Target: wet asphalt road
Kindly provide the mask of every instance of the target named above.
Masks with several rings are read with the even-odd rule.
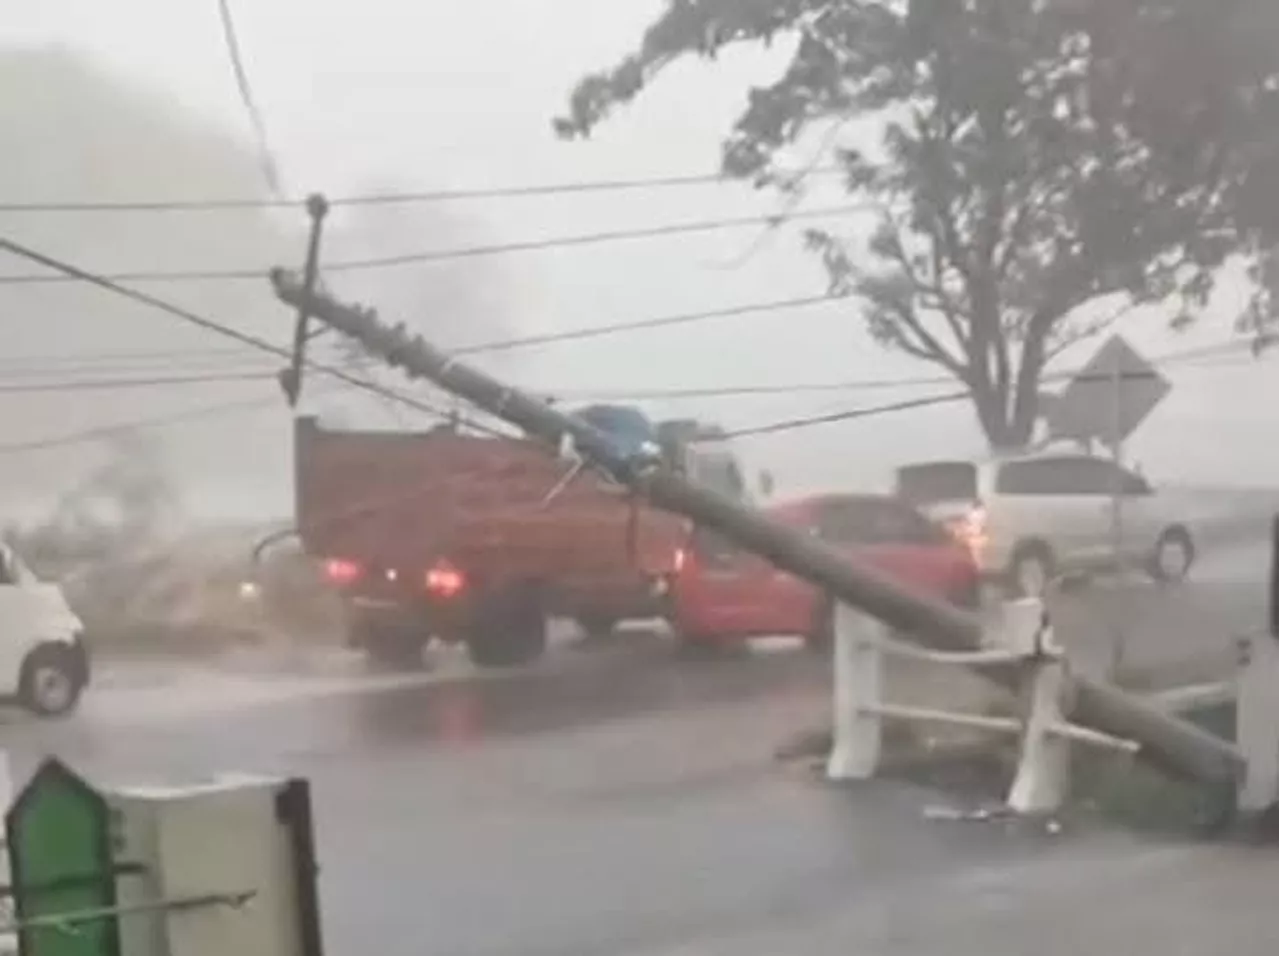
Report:
[[[928,810],[949,797],[894,780],[839,790],[771,758],[779,742],[824,718],[827,683],[824,662],[784,648],[713,661],[679,661],[658,638],[631,637],[593,650],[562,648],[530,671],[479,677],[449,659],[426,677],[380,680],[348,676],[229,676],[218,668],[132,677],[130,668],[111,668],[79,716],[53,725],[12,717],[0,730],[20,776],[48,751],[105,780],[183,779],[231,768],[306,775],[314,784],[328,952],[343,955],[373,948],[381,956],[755,956],[1091,953],[1122,948],[1163,954],[1272,954],[1277,947],[1275,850],[1158,840],[1088,828],[1055,836],[987,823],[933,820]],[[1126,624],[1130,666],[1221,665],[1233,634],[1256,628],[1264,606],[1258,550],[1205,561],[1194,584],[1174,589],[1100,586],[1063,599],[1057,615],[1060,635],[1086,667],[1105,666],[1113,623]]]

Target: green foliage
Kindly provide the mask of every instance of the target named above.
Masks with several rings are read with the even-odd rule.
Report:
[[[762,186],[790,187],[774,158],[817,124],[873,115],[884,121],[878,150],[839,150],[847,190],[870,203],[879,220],[868,241],[812,229],[805,241],[824,266],[833,293],[853,294],[876,341],[943,367],[968,387],[987,436],[995,446],[1022,446],[1032,437],[1044,364],[1059,350],[1106,327],[1112,319],[1075,320],[1077,307],[1106,296],[1137,303],[1179,298],[1182,322],[1205,304],[1217,269],[1233,254],[1248,256],[1261,290],[1243,321],[1260,334],[1275,327],[1275,3],[1258,0],[909,0],[671,0],[629,58],[580,82],[556,128],[563,137],[584,136],[683,55],[711,58],[728,44],[790,38],[794,54],[776,82],[749,92],[746,106],[723,144],[723,170]]]

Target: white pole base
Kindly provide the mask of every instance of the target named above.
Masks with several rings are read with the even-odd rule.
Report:
[[[827,777],[832,780],[860,780],[874,777],[881,757],[882,719],[878,708],[882,704],[883,658],[881,647],[887,631],[883,624],[858,610],[840,603],[835,606],[833,651],[834,679],[833,708],[833,743],[827,766]]]
[[[1280,678],[1280,660],[1276,640],[1269,635],[1263,634],[1245,639],[1238,678],[1237,709],[1237,745],[1246,760],[1246,772],[1238,796],[1238,809],[1248,812],[1262,811],[1276,803],[1278,790],[1277,758],[1278,740],[1277,724],[1278,712],[1277,686]]]
[[[1068,738],[1056,732],[1063,722],[1060,702],[1065,678],[1065,666],[1059,658],[1041,658],[1029,664],[1029,689],[1020,754],[1016,773],[1006,801],[1011,810],[1020,814],[1043,814],[1056,812],[1068,797],[1070,746]]]

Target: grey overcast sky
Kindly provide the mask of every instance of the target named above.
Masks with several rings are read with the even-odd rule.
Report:
[[[718,146],[750,83],[767,83],[788,51],[738,50],[714,64],[682,63],[588,142],[560,143],[548,125],[577,77],[626,51],[661,4],[652,0],[493,0],[482,3],[382,0],[232,0],[245,61],[288,192],[480,187],[711,172],[718,162]],[[247,119],[237,95],[213,0],[41,0],[12,6],[0,21],[0,77],[22,78],[0,83],[0,200],[198,198],[262,192]],[[367,273],[334,285],[451,344],[542,332],[821,292],[823,278],[789,226],[762,242],[754,229],[569,248]],[[872,346],[847,306],[835,304],[511,353],[491,366],[525,385],[561,392],[777,384],[931,375],[934,369]],[[154,430],[193,510],[210,513],[286,514],[290,501],[288,413],[268,382],[176,386],[120,392],[0,393],[0,447],[66,435],[87,428],[260,399],[260,403]],[[709,185],[632,193],[411,206],[334,217],[330,257],[472,245],[773,211],[779,200],[741,187]],[[1277,367],[1274,355],[1252,364],[1238,358],[1169,369],[1176,389],[1131,443],[1149,475],[1205,483],[1274,484],[1277,465]],[[223,212],[119,215],[0,214],[0,232],[102,269],[255,268],[301,256],[300,222]],[[103,353],[218,348],[223,343],[93,290],[70,286],[0,286],[0,309],[8,326],[0,387],[38,369],[69,379],[92,378]],[[787,433],[744,445],[750,464],[774,470],[782,490],[883,484],[894,464],[913,457],[973,453],[982,445],[964,405]],[[928,393],[917,390],[699,400],[646,406],[655,414],[696,413],[733,427]],[[21,513],[39,507],[103,454],[99,444],[79,443],[3,454],[5,506]],[[151,286],[155,292],[278,342],[288,335],[290,318],[253,282]],[[1150,356],[1227,341],[1242,284],[1231,281],[1196,328],[1174,336],[1159,309],[1133,312],[1120,328]],[[309,397],[310,407],[334,418],[392,426],[415,416],[320,388]],[[202,358],[202,367],[267,369],[270,359]],[[840,204],[841,193],[819,183],[803,201],[804,209]],[[150,371],[191,372],[195,358],[147,361]],[[29,273],[27,265],[4,259],[0,274]],[[1063,359],[1064,366],[1085,360],[1094,343]]]

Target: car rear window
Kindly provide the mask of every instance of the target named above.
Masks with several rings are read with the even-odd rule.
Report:
[[[702,561],[711,562],[719,562],[732,560],[739,552],[739,548],[720,534],[702,527],[698,527],[694,531],[690,544],[690,549],[694,555]]]
[[[917,504],[928,504],[945,501],[972,500],[977,497],[977,470],[973,463],[960,461],[947,461],[905,466],[897,470],[897,493],[904,500]]]
[[[826,503],[821,511],[819,534],[825,540],[836,545],[913,544],[937,543],[946,540],[945,533],[909,506],[899,501],[872,499],[836,499]]]

